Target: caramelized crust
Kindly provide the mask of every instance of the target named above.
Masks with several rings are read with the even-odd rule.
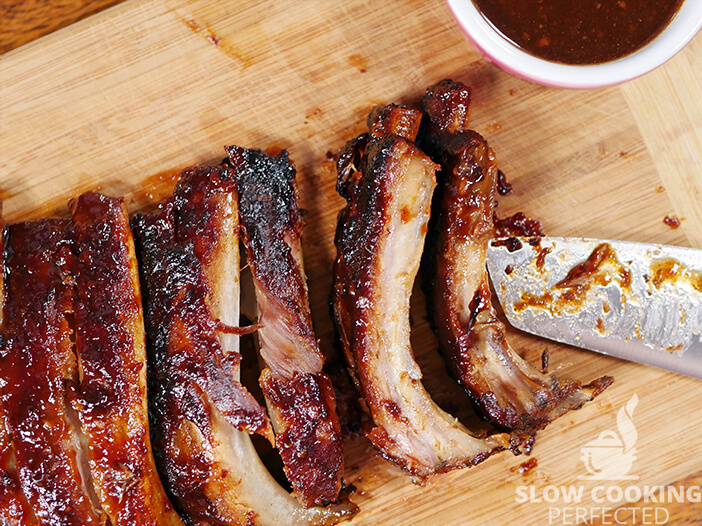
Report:
[[[76,425],[76,418],[67,402],[67,386],[77,382],[76,358],[73,352],[71,321],[73,306],[73,283],[70,273],[72,256],[68,221],[52,219],[9,225],[5,273],[9,278],[6,289],[4,341],[2,364],[4,384],[2,389],[7,429],[14,448],[17,474],[23,492],[42,524],[83,526],[104,524],[105,518],[99,508],[92,490],[87,463]]]
[[[421,120],[421,111],[406,107],[393,104],[375,107],[369,115],[367,122],[370,137],[376,139],[391,135],[397,135],[405,138],[411,141],[415,140],[419,131]]]
[[[80,383],[73,393],[72,400],[87,438],[88,454],[94,485],[103,508],[113,525],[183,525],[164,492],[157,473],[151,450],[147,409],[145,340],[137,266],[132,235],[123,201],[94,193],[86,193],[70,203],[76,256],[74,271],[76,286],[75,321],[76,329],[76,349],[79,360]]]
[[[190,397],[208,399],[235,428],[270,437],[270,424],[263,410],[253,396],[237,381],[241,358],[238,349],[223,348],[220,337],[223,321],[212,313],[213,308],[224,308],[212,302],[221,284],[211,278],[220,256],[226,259],[226,251],[238,236],[226,219],[236,218],[235,194],[225,168],[197,168],[185,172],[172,199],[163,204],[161,212],[153,215],[137,215],[132,223],[140,241],[148,337],[152,343],[154,400],[164,395],[163,405],[157,403],[152,406],[152,416],[164,424],[178,414],[176,421],[196,409],[195,400],[189,401]],[[184,411],[172,407],[166,409],[166,399],[170,405],[180,403]],[[237,326],[237,320],[228,320],[230,325]],[[238,293],[238,285],[231,290]],[[189,393],[182,386],[189,386]]]
[[[242,238],[247,251],[247,262],[252,272],[260,312],[258,336],[261,355],[267,367],[262,373],[260,382],[276,435],[276,445],[283,461],[285,473],[293,488],[294,493],[305,506],[324,505],[335,500],[339,494],[343,469],[343,444],[333,388],[328,377],[322,370],[324,359],[313,330],[300,240],[303,224],[299,208],[294,169],[285,150],[273,158],[258,150],[248,150],[233,146],[226,148],[235,176],[239,193],[242,231]]]
[[[362,152],[363,140],[356,140],[346,149],[357,153],[340,158],[338,187],[348,203],[340,215],[336,235],[337,257],[334,268],[333,309],[336,324],[352,377],[376,426],[366,434],[382,454],[418,478],[437,472],[476,464],[498,450],[509,446],[509,437],[501,435],[485,438],[475,437],[453,417],[439,409],[421,384],[421,371],[414,360],[410,344],[409,301],[421,254],[428,221],[436,165],[411,142],[395,134],[371,141]],[[354,162],[362,154],[360,170]]]
[[[469,130],[471,91],[469,87],[449,79],[445,79],[426,90],[423,100],[423,108],[425,113],[429,118],[427,123],[431,133],[421,138],[424,142],[430,141],[429,150],[440,147],[440,142],[447,138]]]
[[[8,432],[5,409],[5,395],[1,395],[0,400],[0,524],[10,526],[33,526],[39,524],[38,520],[35,515],[21,488],[18,476],[14,448]],[[0,274],[0,326],[1,328],[4,313],[5,297],[4,264],[4,223],[0,217]],[[3,345],[0,349],[0,377],[4,378],[6,365],[3,359],[7,350]]]
[[[153,421],[152,435],[155,454],[164,482],[189,524],[207,526],[217,525],[278,526],[333,524],[351,515],[347,507],[305,509],[274,481],[256,454],[247,433],[256,431],[272,440],[270,424],[263,410],[239,382],[240,360],[237,323],[239,318],[239,251],[237,196],[229,166],[193,168],[184,172],[172,198],[162,204],[160,212],[150,215],[138,215],[133,221],[138,250],[145,305],[146,326],[150,357],[149,368],[150,408]]]
[[[467,127],[470,89],[459,83],[444,81],[428,89],[424,102],[429,121],[422,145],[441,166],[434,212],[436,218],[427,252],[425,288],[434,327],[449,368],[471,396],[484,416],[492,423],[507,430],[532,434],[567,411],[578,408],[606,388],[613,380],[606,375],[585,386],[576,381],[560,379],[554,374],[542,373],[524,360],[510,347],[505,337],[505,327],[498,319],[492,306],[486,266],[486,253],[489,239],[494,237],[493,215],[497,189],[497,170],[495,156],[485,140]]]
[[[198,169],[185,174],[174,196],[164,203],[160,212],[152,215],[137,215],[132,222],[140,253],[140,267],[144,294],[146,327],[150,352],[149,369],[150,410],[155,454],[164,482],[181,510],[193,520],[214,520],[220,515],[208,485],[218,467],[206,448],[199,445],[200,441],[213,445],[216,441],[213,429],[213,413],[217,412],[230,425],[239,430],[268,433],[269,424],[263,409],[238,381],[240,359],[238,348],[224,350],[218,333],[219,320],[213,316],[208,299],[213,292],[202,268],[207,265],[197,255],[205,257],[229,236],[238,237],[235,231],[222,232],[218,218],[225,214],[219,209],[231,200],[231,186],[220,177],[225,173],[216,169]],[[188,211],[188,198],[193,196],[193,204]],[[199,206],[199,214],[193,213],[192,206]],[[195,235],[198,229],[203,236]]]
[[[299,209],[294,169],[285,150],[273,158],[258,150],[247,150],[233,146],[227,148],[239,192],[242,239],[246,248],[247,262],[252,271],[260,310],[259,322],[264,326],[258,331],[261,347],[261,353],[267,365],[277,375],[289,380],[296,372],[317,373],[322,369],[324,358],[318,346],[312,325],[300,240],[303,224]]]
[[[338,498],[344,466],[343,445],[333,385],[325,373],[297,373],[289,380],[276,375],[269,369],[263,369],[260,381],[276,434],[276,445],[284,464],[284,470],[297,498],[306,506],[325,505]]]

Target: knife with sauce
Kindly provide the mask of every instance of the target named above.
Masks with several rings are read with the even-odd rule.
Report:
[[[666,369],[702,379],[702,250],[682,247],[619,241],[607,241],[577,238],[512,237],[491,240],[488,250],[488,270],[497,295],[507,318],[514,327],[543,337],[625,359]]]

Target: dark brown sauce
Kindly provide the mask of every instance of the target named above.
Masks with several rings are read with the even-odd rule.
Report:
[[[536,458],[531,458],[523,463],[518,467],[514,466],[510,468],[510,472],[515,472],[518,470],[521,475],[526,476],[536,467],[538,463]]]
[[[511,238],[497,240],[492,242],[492,246],[496,247],[500,247],[502,246],[506,247],[509,252],[514,252],[521,249],[523,245],[520,240],[515,237],[509,237]]]
[[[631,54],[644,46],[656,37],[666,28],[681,6],[683,0],[472,0],[475,5],[495,28],[516,45],[531,54],[551,61],[569,64],[594,64],[612,61]]]
[[[500,219],[494,213],[493,220],[495,227],[495,237],[522,236],[520,237],[539,236],[545,235],[540,221],[528,217],[523,212],[519,212],[506,218]]]
[[[521,464],[519,468],[519,470],[520,474],[525,475],[527,474],[533,469],[537,466],[537,460],[536,458],[532,458],[527,461]]]
[[[500,196],[504,196],[508,195],[512,193],[513,189],[512,185],[508,182],[504,173],[502,170],[498,170],[497,175],[497,190]]]
[[[596,324],[596,329],[600,334],[604,335],[605,331],[605,327],[604,322],[602,318],[598,318]]]
[[[548,247],[544,247],[539,249],[536,259],[536,267],[539,272],[543,272],[545,264],[545,259],[548,254],[552,252],[552,248]]]

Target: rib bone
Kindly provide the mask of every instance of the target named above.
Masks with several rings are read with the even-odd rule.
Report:
[[[69,222],[60,218],[35,221],[8,226],[8,242],[5,272],[7,276],[4,335],[5,345],[2,358],[3,382],[2,389],[7,428],[15,454],[17,475],[23,492],[40,522],[48,524],[86,526],[104,524],[105,518],[92,486],[84,441],[76,416],[67,399],[67,385],[74,385],[78,380],[76,357],[73,350],[71,321],[73,314],[74,285],[70,267],[73,259]]]
[[[343,443],[333,387],[329,378],[322,370],[324,359],[313,330],[300,240],[303,223],[299,208],[294,169],[285,151],[274,157],[257,150],[248,150],[233,146],[226,148],[234,171],[240,198],[242,235],[247,251],[247,262],[252,272],[260,313],[258,334],[261,355],[266,365],[261,375],[260,382],[275,432],[277,447],[283,461],[285,473],[300,501],[306,506],[323,505],[336,500],[339,494],[343,469]]]
[[[127,212],[122,200],[89,192],[70,202],[76,256],[74,270],[76,287],[75,318],[79,381],[72,393],[72,400],[87,440],[88,457],[93,483],[102,506],[113,526],[152,525],[175,526],[183,524],[167,498],[157,473],[151,449],[147,408],[146,349],[137,264]]]

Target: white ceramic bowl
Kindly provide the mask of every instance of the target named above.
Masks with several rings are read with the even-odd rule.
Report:
[[[603,87],[620,83],[640,76],[656,68],[672,57],[686,45],[702,27],[702,0],[686,0],[667,28],[656,38],[644,47],[632,54],[611,62],[593,65],[565,65],[538,58],[522,50],[501,35],[476,8],[471,0],[446,0],[448,5],[459,25],[472,43],[483,56],[504,70],[525,79],[547,86],[578,89]]]

